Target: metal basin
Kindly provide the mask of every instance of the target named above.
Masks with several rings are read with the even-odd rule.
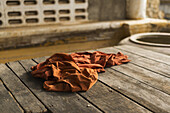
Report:
[[[170,47],[170,33],[139,33],[141,34],[137,34],[130,37],[130,41],[131,41],[138,44],[153,46],[168,47]]]

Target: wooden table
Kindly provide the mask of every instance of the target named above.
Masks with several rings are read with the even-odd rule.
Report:
[[[163,113],[170,112],[170,56],[166,54],[161,53],[161,51],[155,52],[150,50],[128,45],[119,46],[104,48],[97,50],[109,53],[115,53],[120,51],[129,56],[130,63],[112,67],[110,68],[106,68],[106,73],[100,73],[98,82],[87,92],[68,93],[62,92],[51,92],[45,91],[42,87],[43,83],[42,79],[34,78],[30,75],[30,67],[35,65],[40,62],[44,61],[47,57],[10,62],[6,64],[0,64],[0,113],[8,113],[12,112],[16,113],[25,112],[41,112],[68,113],[66,112],[75,113],[86,113],[100,112],[131,113],[150,112],[154,112]]]

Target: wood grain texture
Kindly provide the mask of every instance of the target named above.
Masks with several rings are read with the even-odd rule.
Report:
[[[154,87],[154,88],[164,92],[170,95],[170,79],[157,73],[155,73],[146,69],[133,64],[134,63],[128,63],[128,64],[116,66],[112,66],[111,68],[116,70],[120,72],[125,74],[126,75],[138,80],[147,84],[152,87]],[[109,49],[105,48],[107,49],[101,49],[101,51],[106,52],[112,52],[116,50],[113,48],[111,49],[107,48]],[[136,57],[135,59],[137,59]],[[133,62],[133,59],[132,60]]]
[[[15,63],[11,63],[10,66],[16,73],[19,77],[30,89],[48,108],[50,111],[59,113],[64,112],[80,113],[81,112],[100,112],[100,111],[88,102],[82,98],[82,97],[75,93],[70,93],[54,92],[50,92],[46,91],[42,88],[43,84],[43,80],[36,78],[32,77],[29,72],[30,72],[30,68],[35,65],[37,64],[31,60],[21,60],[20,63],[16,62]],[[20,65],[21,62],[22,66]],[[90,105],[90,107],[87,106]]]
[[[110,113],[141,113],[150,113],[150,111],[137,104],[134,102],[123,96],[117,92],[98,81],[89,91],[80,93],[83,96],[92,102],[101,109],[105,112]]]
[[[154,87],[154,88],[164,92],[165,93],[169,94],[170,96],[170,79],[166,77],[162,76],[161,76],[158,74],[153,72],[140,67],[130,63],[125,65],[116,66],[110,67],[126,75],[136,79],[149,85],[152,87]]]
[[[158,47],[143,45],[134,43],[130,41],[129,42],[129,38],[127,38],[125,39],[118,44],[123,45],[129,45],[134,46],[148,50],[150,50],[164,54],[169,55],[170,55],[170,47]]]
[[[0,76],[1,78],[8,88],[10,90],[17,100],[21,105],[23,108],[25,112],[45,112],[47,111],[43,104],[32,94],[29,90],[19,79],[5,64],[1,64],[3,65],[0,65],[0,72],[1,72]]]
[[[3,113],[23,113],[24,112],[18,105],[8,92],[6,88],[4,86],[1,80],[0,83],[0,112]]]
[[[99,80],[100,80],[111,87],[117,90],[126,95],[130,98],[134,100],[147,108],[154,112],[165,113],[169,112],[170,110],[170,106],[169,108],[170,102],[170,96],[167,94],[162,92],[139,81],[123,74],[112,69],[108,68],[107,68],[105,73],[103,73],[99,74]]]
[[[157,61],[170,65],[170,56],[156,52],[154,52],[150,50],[148,50],[134,46],[124,45],[120,45],[122,46],[117,46],[114,48],[118,48],[118,49],[127,51],[137,55],[139,55],[143,57]]]
[[[160,76],[162,75],[167,77],[170,78],[170,65],[165,64],[154,60],[150,59],[137,55],[134,54],[123,50],[118,49],[114,47],[109,47],[100,49],[97,50],[102,51],[108,53],[114,53],[121,52],[126,55],[127,55],[130,60],[132,60],[129,62],[139,66],[151,71],[155,72],[160,74]]]
[[[34,58],[33,60],[40,63],[46,61],[46,59],[50,57],[51,56],[43,56],[45,57]]]

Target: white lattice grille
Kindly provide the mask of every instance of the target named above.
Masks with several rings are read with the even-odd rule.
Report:
[[[0,0],[0,27],[22,26],[32,25],[43,24],[52,24],[66,21],[67,22],[83,21],[87,21],[88,19],[87,6],[88,8],[88,1],[86,0]]]

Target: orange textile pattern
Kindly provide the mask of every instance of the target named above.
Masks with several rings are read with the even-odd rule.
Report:
[[[85,52],[68,54],[64,53],[57,53],[50,57],[51,58],[46,59],[46,61],[38,64],[39,65],[34,66],[31,68],[32,72],[31,71],[32,76],[40,78],[45,79],[44,85],[43,86],[46,90],[51,91],[68,91],[73,92],[82,91],[86,91],[92,87],[96,82],[98,78],[98,72],[105,72],[104,67],[109,67],[114,65],[118,65],[129,62],[128,57],[120,52],[116,54],[108,54],[98,51],[94,51],[96,52]]]

